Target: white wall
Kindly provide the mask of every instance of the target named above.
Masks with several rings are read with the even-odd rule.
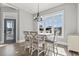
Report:
[[[77,4],[73,3],[69,3],[71,4],[65,4],[65,22],[64,20],[65,26],[64,24],[65,28],[65,38],[64,36],[65,40],[63,41],[67,42],[68,36],[68,35],[72,34],[76,34],[77,32]]]
[[[72,34],[72,33],[77,33],[77,4],[74,3],[66,3],[56,7],[52,8],[48,10],[45,10],[45,11],[40,12],[40,15],[46,15],[46,14],[50,14],[51,13],[59,11],[64,10],[64,38],[59,40],[61,43],[63,43],[63,44],[67,44],[67,38],[69,34]],[[35,27],[34,30],[38,28]],[[35,25],[34,26],[35,26]]]
[[[10,9],[3,10],[6,8],[3,8],[0,13],[0,17],[1,15],[0,20],[1,21],[0,24],[1,24],[0,27],[0,43],[4,43],[4,18],[7,18],[16,19],[16,42],[17,42],[21,41],[19,42],[24,41],[24,36],[23,31],[33,30],[33,19],[32,21],[33,17],[32,14],[29,13],[21,9],[19,9],[19,15],[17,10],[16,13],[14,10],[10,11]],[[18,18],[18,16],[19,16],[19,17]]]
[[[10,19],[16,19],[16,23],[19,23],[18,22],[17,13],[11,12],[1,12],[1,19],[0,17],[1,21],[1,24],[0,22],[1,25],[0,24],[1,27],[1,34],[0,32],[1,36],[1,43],[4,43],[4,20],[5,18]],[[18,40],[18,36],[17,35],[18,35],[18,31],[17,24],[16,24],[16,42]]]
[[[77,24],[77,31],[79,34],[79,2],[77,5],[77,19],[78,17]]]
[[[23,31],[29,31],[33,30],[33,15],[23,10],[19,10],[19,37],[20,41],[24,41],[24,36]]]
[[[0,7],[0,43],[4,43],[4,19],[7,18],[12,19],[16,19],[16,24],[17,22],[16,27],[16,43],[18,40],[18,13],[16,9],[11,8],[7,6],[7,7],[2,8],[4,7]],[[1,5],[2,5],[2,4],[1,3]]]

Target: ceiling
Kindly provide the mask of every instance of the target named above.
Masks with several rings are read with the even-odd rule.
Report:
[[[11,3],[12,5],[22,9],[32,14],[34,14],[38,12],[38,3]],[[57,6],[63,4],[61,3],[39,3],[39,10],[40,12],[46,10]]]

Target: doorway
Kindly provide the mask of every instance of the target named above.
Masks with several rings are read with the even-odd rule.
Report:
[[[15,43],[16,41],[16,19],[4,19],[4,43]]]

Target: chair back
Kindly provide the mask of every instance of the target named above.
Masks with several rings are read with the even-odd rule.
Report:
[[[25,41],[29,41],[29,31],[24,31],[25,39]]]
[[[34,31],[30,31],[30,40],[31,38],[32,42],[36,42],[37,41],[37,37],[38,33]]]

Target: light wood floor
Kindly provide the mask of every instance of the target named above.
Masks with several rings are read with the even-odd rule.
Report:
[[[29,56],[28,49],[25,51],[24,50],[24,43],[16,43],[14,44],[1,44],[0,47],[0,56]],[[69,52],[67,49],[67,47],[62,45],[58,45],[58,55],[56,56],[79,56],[79,53],[75,52]],[[49,51],[48,56],[53,56],[53,52]],[[49,48],[49,47],[48,46],[48,48]]]

